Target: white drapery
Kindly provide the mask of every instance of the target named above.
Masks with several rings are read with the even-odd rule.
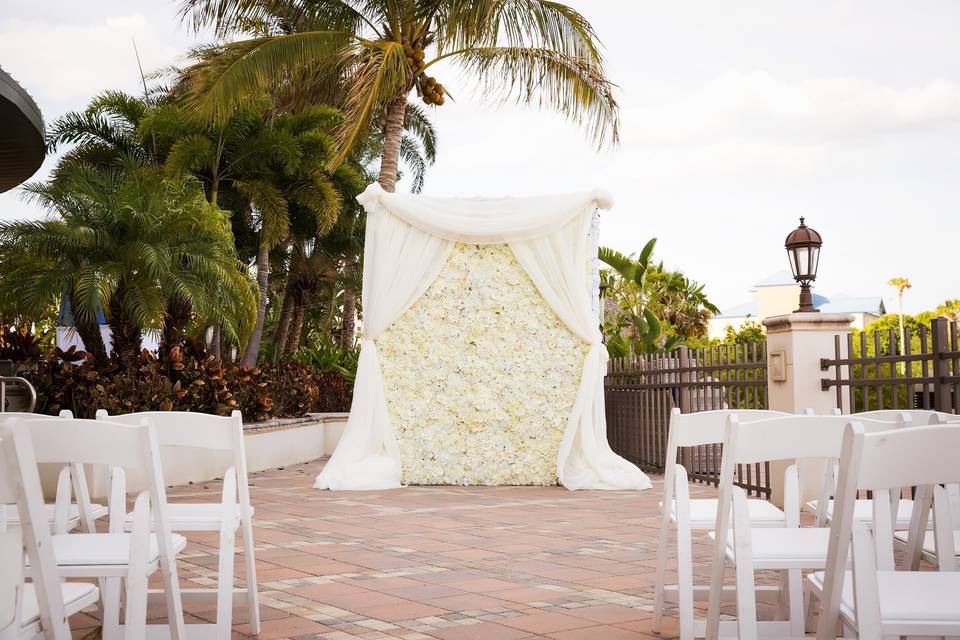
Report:
[[[652,486],[644,473],[612,451],[606,439],[603,386],[607,355],[587,291],[588,240],[592,215],[597,208],[610,208],[610,199],[599,193],[529,198],[477,199],[431,198],[385,192],[374,182],[358,199],[368,212],[362,292],[364,315],[361,351],[348,424],[335,452],[316,480],[315,488],[341,490],[371,490],[401,487],[401,457],[387,408],[380,364],[374,340],[419,299],[443,269],[455,242],[482,244],[507,244],[542,296],[569,330],[589,344],[578,392],[558,454],[557,467],[560,484],[570,489],[644,489]]]

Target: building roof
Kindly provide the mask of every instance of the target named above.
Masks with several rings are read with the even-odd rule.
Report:
[[[824,312],[837,313],[870,313],[876,315],[885,315],[886,311],[882,297],[876,296],[861,297],[835,296],[828,300],[823,304],[816,304],[817,308]]]
[[[791,271],[784,269],[771,274],[761,280],[754,285],[754,288],[773,286],[795,285],[796,283]]]
[[[870,313],[881,317],[886,312],[883,300],[880,296],[854,297],[840,295],[829,297],[814,293],[813,298],[814,307],[823,312],[830,313]],[[727,318],[758,317],[758,306],[756,301],[749,301],[721,311],[718,315]]]
[[[34,174],[42,163],[45,155],[44,126],[40,109],[26,91],[8,74],[0,68],[0,194],[20,184]]]

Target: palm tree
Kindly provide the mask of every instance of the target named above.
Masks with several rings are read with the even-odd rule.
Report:
[[[951,299],[946,301],[938,306],[934,311],[935,316],[946,318],[947,320],[960,326],[960,299]]]
[[[0,294],[37,313],[67,294],[82,337],[96,324],[99,311],[105,310],[113,338],[113,350],[121,362],[130,364],[139,353],[144,329],[167,329],[167,339],[176,339],[174,327],[163,327],[170,308],[189,309],[188,314],[216,321],[235,337],[249,330],[253,298],[249,283],[236,259],[226,215],[206,202],[199,183],[194,179],[172,180],[154,168],[139,167],[129,160],[123,168],[102,169],[76,162],[60,168],[57,178],[49,183],[26,185],[27,196],[52,214],[47,220],[0,222],[0,260],[6,265]],[[99,361],[107,356],[99,343],[85,343]]]
[[[409,96],[414,92],[426,104],[442,107],[449,91],[427,72],[443,61],[482,89],[485,96],[554,108],[578,124],[585,124],[598,144],[618,139],[618,111],[592,26],[582,15],[566,5],[550,0],[193,0],[181,0],[181,14],[197,27],[215,25],[220,36],[244,31],[258,36],[217,46],[186,72],[186,86],[194,105],[209,114],[224,111],[239,98],[269,89],[294,88],[306,77],[322,101],[341,95],[345,118],[338,134],[339,150],[330,163],[336,167],[367,137],[372,122],[381,122],[384,140],[378,181],[386,191],[395,190]]]
[[[905,291],[912,287],[908,278],[902,277],[895,277],[888,280],[888,285],[895,287],[897,289],[898,301],[899,332],[900,344],[901,353],[905,346],[905,329],[903,311],[903,300]]]

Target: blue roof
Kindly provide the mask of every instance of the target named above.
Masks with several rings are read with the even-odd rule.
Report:
[[[813,299],[814,306],[822,312],[831,313],[869,313],[880,316],[886,313],[882,298],[878,296],[872,297],[860,297],[836,296],[832,299],[814,292]],[[758,306],[756,301],[750,301],[721,311],[720,316],[731,318],[746,317],[758,317]]]
[[[750,301],[721,311],[719,315],[727,317],[755,317],[758,313],[758,304],[754,301]]]
[[[823,312],[838,313],[871,313],[877,315],[884,315],[886,312],[882,297],[877,296],[867,297],[859,297],[837,296],[821,304],[816,304],[817,308]]]

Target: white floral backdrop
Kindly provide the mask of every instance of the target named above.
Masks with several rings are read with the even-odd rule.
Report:
[[[588,345],[569,331],[544,300],[506,245],[456,245],[439,277],[409,310],[376,340],[384,380],[387,405],[401,451],[404,484],[547,485],[557,484],[557,454],[576,396]]]

